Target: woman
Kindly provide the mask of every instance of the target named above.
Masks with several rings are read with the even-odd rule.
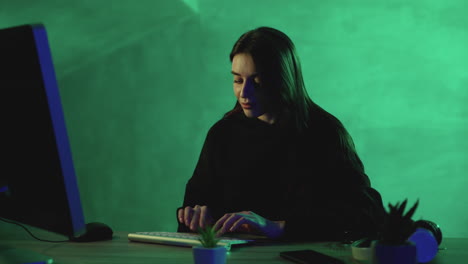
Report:
[[[237,99],[234,109],[224,115],[209,131],[192,178],[188,181],[183,206],[177,210],[180,232],[195,231],[208,225],[213,225],[220,235],[227,232],[243,232],[261,234],[273,239],[341,240],[376,234],[384,211],[379,193],[370,187],[370,183],[350,136],[339,120],[321,108],[309,98],[303,81],[300,64],[293,43],[285,34],[273,28],[261,27],[243,34],[235,44],[230,55],[232,67],[234,93]]]

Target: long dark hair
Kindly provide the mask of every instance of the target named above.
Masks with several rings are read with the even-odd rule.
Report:
[[[307,128],[310,115],[310,109],[317,106],[310,98],[304,84],[300,62],[293,43],[289,37],[281,31],[268,27],[259,27],[243,34],[234,45],[229,57],[231,62],[236,54],[243,53],[247,53],[251,55],[256,66],[256,70],[259,75],[261,82],[259,89],[268,89],[268,105],[264,106],[264,110],[275,114],[278,118],[278,122],[289,123],[299,132]],[[233,109],[224,116],[241,111],[241,107],[237,101]]]
[[[260,27],[243,34],[234,45],[229,57],[231,62],[236,54],[247,53],[251,55],[260,78],[260,89],[268,89],[269,104],[265,110],[275,114],[278,118],[277,122],[284,124],[300,135],[313,123],[318,124],[322,127],[315,129],[322,131],[319,135],[328,140],[322,144],[328,144],[327,148],[333,155],[340,166],[349,168],[356,173],[361,175],[363,184],[370,186],[369,180],[364,171],[364,167],[356,152],[353,140],[341,122],[334,116],[315,103],[309,96],[304,84],[300,62],[293,43],[287,35],[280,31],[269,27]],[[235,107],[224,116],[227,117],[243,110],[237,101]],[[295,139],[300,141],[301,137]]]

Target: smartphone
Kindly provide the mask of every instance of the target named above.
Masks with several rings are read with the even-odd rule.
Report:
[[[307,264],[345,264],[345,262],[336,258],[311,250],[298,250],[294,251],[290,251],[280,252],[280,256],[284,258],[292,261],[296,263]]]

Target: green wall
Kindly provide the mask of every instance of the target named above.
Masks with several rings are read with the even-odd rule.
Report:
[[[341,120],[351,133],[374,187],[380,191],[386,203],[399,201],[408,197],[411,203],[420,198],[420,206],[415,216],[432,220],[440,224],[447,237],[468,237],[468,196],[464,193],[468,185],[468,106],[468,4],[465,0],[319,1],[226,1],[209,0],[175,1],[170,0],[106,1],[77,0],[73,1],[16,1],[0,0],[0,28],[41,21],[47,27],[61,93],[87,222],[99,221],[107,223],[117,230],[138,231],[172,231],[176,229],[175,210],[182,202],[185,183],[191,176],[207,131],[212,124],[234,105],[228,55],[233,44],[242,33],[255,27],[265,25],[275,27],[288,34],[296,44],[302,62],[306,85],[314,100]]]

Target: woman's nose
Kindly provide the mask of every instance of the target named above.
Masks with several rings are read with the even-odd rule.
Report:
[[[244,82],[244,84],[241,90],[240,95],[243,98],[251,97],[253,94],[254,90],[254,86],[252,81],[248,79]]]

